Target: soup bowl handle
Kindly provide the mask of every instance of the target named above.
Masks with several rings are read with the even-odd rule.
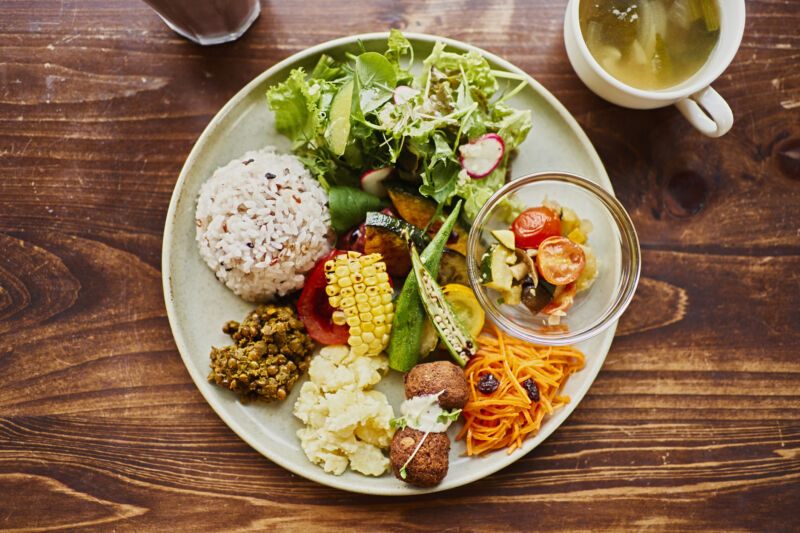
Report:
[[[710,137],[720,137],[729,131],[733,123],[733,115],[731,109],[727,103],[712,87],[709,86],[675,103],[676,106],[686,119],[700,132]]]

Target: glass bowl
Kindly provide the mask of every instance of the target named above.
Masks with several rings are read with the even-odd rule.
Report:
[[[492,196],[478,213],[470,231],[467,246],[467,265],[470,284],[488,319],[509,334],[529,342],[546,345],[566,345],[580,342],[596,335],[615,323],[631,301],[639,280],[641,265],[639,241],[631,219],[617,199],[599,185],[579,176],[565,173],[549,172],[526,176],[509,182]],[[557,326],[548,325],[548,316],[541,314],[534,315],[523,305],[505,305],[499,302],[500,292],[481,286],[479,268],[482,256],[489,246],[498,241],[491,235],[490,230],[508,229],[513,219],[509,218],[506,198],[512,198],[525,208],[541,205],[546,198],[575,211],[580,219],[588,219],[595,226],[586,243],[594,251],[598,265],[598,275],[588,289],[577,293],[574,302]]]

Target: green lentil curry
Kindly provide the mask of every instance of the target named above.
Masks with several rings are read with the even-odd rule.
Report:
[[[221,348],[212,348],[210,356],[212,370],[208,377],[209,381],[240,394],[242,402],[258,399],[269,401],[285,399],[300,375],[308,369],[314,343],[306,332],[303,324],[298,318],[294,309],[290,305],[268,304],[260,306],[248,314],[243,322],[229,321],[223,327],[223,332],[231,336],[235,344]]]

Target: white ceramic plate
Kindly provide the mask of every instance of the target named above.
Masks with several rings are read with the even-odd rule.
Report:
[[[587,356],[587,366],[569,379],[564,392],[573,399],[570,404],[545,420],[538,435],[526,441],[521,449],[508,456],[503,449],[482,458],[463,457],[464,441],[454,441],[451,449],[449,474],[440,485],[429,489],[418,489],[399,481],[390,473],[378,478],[368,477],[349,471],[340,476],[329,475],[306,459],[295,433],[302,425],[291,413],[300,388],[299,381],[285,402],[241,404],[233,393],[208,382],[210,347],[230,344],[230,338],[221,331],[222,325],[229,319],[241,320],[255,306],[236,296],[217,280],[199,256],[195,241],[195,217],[196,199],[200,186],[219,167],[245,152],[270,144],[289,152],[289,141],[275,131],[274,117],[265,100],[266,88],[285,79],[293,68],[304,66],[309,72],[322,52],[341,59],[346,52],[359,53],[359,40],[369,50],[383,52],[388,34],[378,33],[347,37],[318,45],[296,54],[265,71],[236,94],[213,119],[197,141],[180,174],[168,210],[163,241],[162,272],[167,312],[176,343],[189,373],[206,400],[231,429],[260,453],[292,472],[320,483],[349,491],[383,495],[402,495],[445,490],[482,478],[512,463],[534,448],[555,430],[579,403],[598,373],[610,346],[617,325],[578,346]],[[513,176],[545,171],[565,171],[585,176],[612,191],[611,184],[596,152],[575,120],[555,98],[532,78],[528,78],[529,86],[509,101],[514,107],[531,109],[534,125],[512,166]],[[417,60],[426,57],[436,40],[441,40],[457,51],[476,48],[453,40],[424,35],[406,34],[414,46]],[[376,388],[386,394],[396,411],[404,398],[401,375],[391,372]],[[528,76],[515,66],[489,53],[480,51],[495,67]],[[459,428],[451,427],[451,439]]]

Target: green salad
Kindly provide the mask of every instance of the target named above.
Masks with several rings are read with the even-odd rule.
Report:
[[[527,84],[522,75],[492,69],[487,60],[477,51],[461,53],[446,51],[444,43],[438,42],[415,75],[407,69],[413,63],[414,51],[409,41],[397,30],[392,30],[383,54],[364,50],[358,55],[350,54],[341,62],[323,54],[310,74],[301,68],[294,69],[286,81],[267,90],[267,100],[275,114],[277,129],[292,141],[292,150],[326,189],[350,188],[346,195],[339,191],[338,196],[349,198],[348,211],[339,222],[341,206],[331,205],[332,221],[338,232],[347,221],[359,219],[359,214],[351,211],[367,211],[375,208],[374,202],[353,191],[364,189],[373,195],[383,179],[389,177],[413,184],[422,195],[435,200],[440,211],[457,197],[463,199],[462,217],[470,224],[485,201],[505,183],[510,159],[531,128],[530,111],[511,108],[506,102]],[[359,210],[362,199],[371,206]]]

